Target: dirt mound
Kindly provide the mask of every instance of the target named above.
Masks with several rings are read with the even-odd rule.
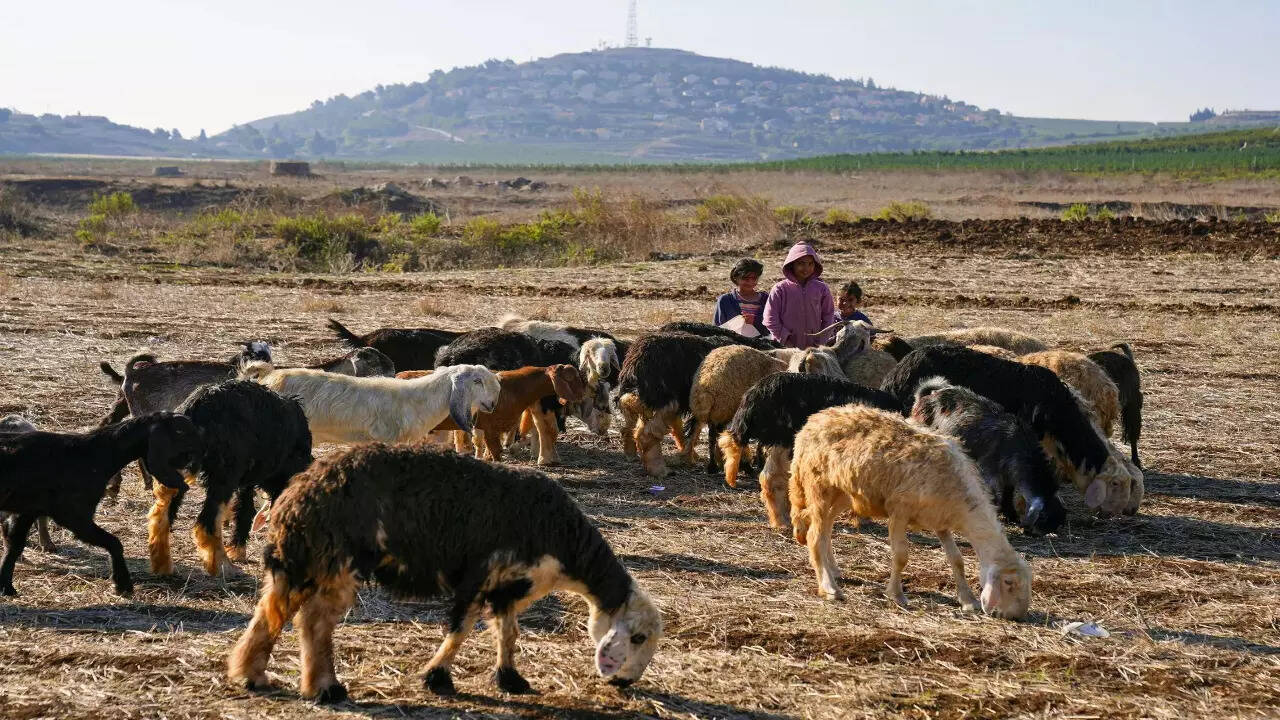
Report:
[[[445,209],[438,203],[428,198],[413,194],[393,183],[388,182],[373,186],[361,187],[336,192],[332,195],[347,205],[375,205],[386,211],[415,215],[429,212],[442,215]]]
[[[0,187],[33,204],[60,209],[82,210],[97,196],[121,192],[129,193],[138,207],[150,210],[188,210],[226,204],[254,190],[231,185],[211,186],[196,184],[180,186],[152,184],[145,185],[76,178],[40,178],[2,181]]]

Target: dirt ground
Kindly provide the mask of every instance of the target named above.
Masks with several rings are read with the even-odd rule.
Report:
[[[579,502],[663,610],[667,635],[643,680],[621,692],[595,678],[584,604],[574,596],[547,597],[525,616],[517,664],[540,695],[504,697],[490,682],[493,648],[488,635],[473,635],[454,674],[461,694],[448,700],[427,695],[417,675],[441,636],[446,602],[401,603],[370,586],[336,633],[338,676],[351,690],[352,703],[321,710],[297,698],[297,637],[288,630],[269,667],[279,691],[259,696],[228,686],[222,679],[224,657],[253,611],[261,538],[254,537],[244,572],[223,581],[208,578],[198,566],[189,530],[202,493],[192,493],[174,530],[175,576],[155,578],[146,563],[145,518],[150,499],[131,470],[118,505],[101,507],[99,521],[122,540],[138,590],[129,601],[112,594],[105,554],[55,530],[58,553],[28,549],[14,576],[20,597],[0,601],[0,716],[7,718],[595,717],[714,718],[1054,717],[1087,718],[1275,717],[1280,706],[1280,329],[1280,258],[1274,234],[1241,246],[1162,244],[1163,231],[1122,246],[1039,237],[1028,228],[1017,244],[983,244],[981,232],[919,243],[852,226],[823,241],[828,282],[857,277],[869,294],[868,314],[880,325],[908,334],[986,323],[1018,328],[1064,348],[1095,349],[1123,340],[1133,344],[1147,393],[1142,455],[1147,471],[1147,498],[1138,517],[1091,518],[1073,488],[1062,489],[1071,517],[1061,533],[1040,539],[1009,533],[1034,570],[1033,614],[1020,624],[961,613],[937,539],[915,534],[906,578],[910,609],[897,609],[883,595],[889,551],[883,524],[840,526],[835,545],[848,599],[837,604],[819,601],[804,549],[767,528],[754,479],[731,490],[699,468],[679,468],[658,486],[622,455],[616,432],[599,439],[574,422],[562,440],[563,465],[549,470]],[[734,258],[708,257],[585,268],[495,270],[401,275],[285,276],[239,271],[162,271],[121,258],[79,255],[53,240],[0,246],[0,413],[22,412],[47,429],[74,429],[95,423],[116,392],[96,368],[100,359],[119,366],[142,345],[170,358],[222,358],[242,339],[267,338],[287,363],[311,361],[343,352],[323,324],[333,316],[360,332],[380,326],[478,327],[509,311],[596,327],[630,338],[669,320],[708,317]],[[1066,637],[1059,628],[1074,620],[1095,621],[1112,633],[1107,639]],[[971,582],[975,558],[965,546]]]

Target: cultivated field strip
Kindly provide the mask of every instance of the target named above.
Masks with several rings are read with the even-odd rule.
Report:
[[[879,325],[911,334],[980,323],[1017,327],[1063,347],[1091,349],[1129,340],[1145,372],[1147,500],[1137,518],[1089,518],[1075,490],[1063,489],[1070,525],[1057,537],[1010,537],[1035,570],[1033,616],[1021,624],[961,614],[943,555],[932,536],[917,535],[906,577],[910,610],[895,609],[882,594],[889,546],[883,525],[840,526],[834,543],[848,599],[835,605],[818,600],[804,550],[766,527],[754,481],[744,479],[736,492],[697,469],[677,468],[660,490],[622,455],[616,434],[605,441],[572,424],[554,475],[574,495],[664,610],[668,635],[644,679],[621,693],[594,678],[583,603],[568,595],[544,599],[524,618],[519,663],[540,696],[504,697],[490,683],[493,648],[483,635],[466,644],[454,675],[461,694],[447,701],[426,694],[416,676],[439,640],[446,602],[401,603],[370,587],[336,634],[338,672],[356,704],[319,710],[297,699],[297,638],[287,631],[270,668],[281,690],[263,697],[228,687],[221,679],[226,652],[252,613],[260,538],[251,540],[248,574],[213,580],[198,567],[189,531],[201,492],[188,499],[174,532],[175,577],[155,579],[146,567],[145,516],[150,500],[131,471],[118,504],[100,509],[101,523],[122,539],[139,589],[127,602],[111,594],[104,554],[55,531],[63,549],[55,555],[29,548],[15,575],[21,597],[0,601],[0,715],[7,718],[438,717],[920,717],[1265,717],[1280,706],[1280,377],[1280,321],[1274,313],[1198,310],[1185,303],[1275,304],[1278,263],[1195,256],[1027,258],[987,254],[960,257],[875,249],[827,258],[828,278],[858,277],[873,303],[866,309]],[[23,412],[50,429],[94,424],[115,395],[96,363],[105,358],[117,366],[148,342],[166,358],[230,356],[236,340],[263,337],[276,343],[285,363],[313,361],[342,350],[322,326],[331,315],[359,332],[384,325],[471,328],[511,312],[604,327],[629,337],[669,320],[704,316],[733,259],[706,259],[582,269],[531,269],[412,275],[397,279],[327,276],[300,288],[230,272],[150,275],[109,259],[43,270],[25,254],[0,282],[0,412]],[[1072,620],[1095,620],[1113,633],[1110,639],[1066,640],[1057,627]],[[1029,297],[1030,305],[948,304],[956,296]],[[606,296],[599,287],[678,290],[676,297]],[[587,289],[578,294],[506,293],[510,287]],[[1047,305],[1071,294],[1080,304]]]

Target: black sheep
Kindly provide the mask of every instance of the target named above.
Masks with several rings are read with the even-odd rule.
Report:
[[[597,669],[614,684],[629,685],[644,672],[661,636],[661,617],[597,530],[558,483],[539,473],[509,468],[434,449],[370,444],[321,460],[293,481],[273,507],[260,599],[251,622],[228,659],[228,678],[253,690],[267,687],[267,660],[286,622],[294,618],[302,640],[300,694],[324,702],[339,702],[348,695],[334,674],[332,630],[354,601],[358,584],[374,580],[402,597],[417,598],[453,594],[448,634],[425,670],[424,685],[435,694],[453,694],[451,667],[454,657],[486,608],[492,612],[498,655],[495,678],[501,691],[527,693],[531,688],[514,666],[519,614],[538,598],[560,589],[582,594],[590,609],[588,628],[596,648]]]
[[[1141,468],[1138,451],[1138,443],[1141,433],[1144,398],[1141,388],[1141,377],[1130,346],[1125,343],[1117,343],[1108,350],[1092,353],[1087,356],[1102,367],[1118,388],[1122,423],[1122,439],[1130,445],[1132,463]]]
[[[957,439],[964,450],[977,464],[998,506],[1006,518],[1019,523],[1029,535],[1056,531],[1065,519],[1066,511],[1057,496],[1058,486],[1057,475],[1042,449],[1039,438],[1023,420],[1007,412],[997,403],[966,388],[954,386],[940,378],[923,381],[918,387],[911,415],[913,420]]]
[[[682,332],[661,332],[641,337],[631,347],[619,373],[618,403],[624,420],[621,432],[625,454],[630,457],[640,456],[646,472],[657,477],[665,476],[667,472],[661,453],[661,438],[669,427],[683,453],[683,432],[680,416],[690,412],[689,400],[691,388],[699,366],[708,353],[716,347],[731,344],[731,339],[717,336],[705,337]],[[642,416],[646,421],[637,430],[636,425]]]
[[[230,381],[198,389],[177,408],[200,430],[204,448],[199,478],[207,493],[193,528],[193,538],[207,573],[219,575],[227,558],[222,541],[222,521],[229,502],[236,496],[234,534],[230,549],[236,559],[242,559],[254,516],[253,489],[262,488],[274,501],[292,476],[306,469],[312,460],[312,439],[302,407],[294,398],[286,398],[252,381]],[[150,511],[148,533],[152,572],[169,575],[173,569],[169,546],[169,531],[186,491],[157,486],[154,491],[156,500]]]
[[[961,346],[935,345],[917,349],[904,358],[884,380],[882,388],[898,398],[900,412],[908,416],[914,403],[916,387],[927,378],[940,377],[955,385],[961,385],[1000,404],[1005,410],[1023,419],[1041,439],[1044,447],[1072,469],[1074,482],[1085,495],[1087,504],[1107,514],[1121,513],[1128,504],[1131,479],[1124,467],[1111,456],[1107,441],[1085,413],[1067,386],[1051,371],[1043,367],[1007,360]]]
[[[790,518],[787,486],[790,458],[795,436],[812,414],[830,407],[854,403],[891,411],[898,411],[898,401],[890,394],[842,379],[820,375],[783,372],[766,377],[747,391],[739,408],[717,442],[725,458],[724,468],[726,484],[736,488],[738,470],[744,450],[753,439],[765,449],[765,461],[760,484],[762,497],[772,528],[785,528]]]
[[[915,348],[898,336],[894,335],[877,344],[878,349],[882,350],[888,353],[893,357],[895,361],[900,361]]]
[[[112,577],[118,594],[131,595],[133,587],[119,540],[94,522],[94,514],[112,476],[131,461],[144,459],[157,483],[175,489],[186,488],[183,476],[196,470],[201,452],[199,432],[189,418],[170,413],[158,413],[102,426],[86,433],[59,433],[36,431],[0,438],[0,510],[19,515],[9,531],[8,546],[0,572],[0,593],[17,595],[12,583],[14,565],[23,552],[31,526],[43,515],[72,532],[81,541],[106,549],[112,560]]]
[[[766,352],[770,350],[782,348],[781,344],[768,337],[747,337],[736,332],[713,324],[689,321],[677,321],[664,324],[657,332],[683,332],[704,337],[720,337],[731,341],[735,344],[743,345]]]
[[[330,319],[327,326],[343,341],[353,348],[367,347],[374,348],[388,356],[397,371],[414,370],[429,370],[435,367],[435,357],[438,350],[458,338],[463,333],[433,328],[381,328],[358,336],[336,320]]]

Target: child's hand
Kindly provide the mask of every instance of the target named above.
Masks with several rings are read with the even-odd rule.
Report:
[[[742,315],[747,325],[754,325],[756,320],[754,314],[747,313],[743,312]]]

